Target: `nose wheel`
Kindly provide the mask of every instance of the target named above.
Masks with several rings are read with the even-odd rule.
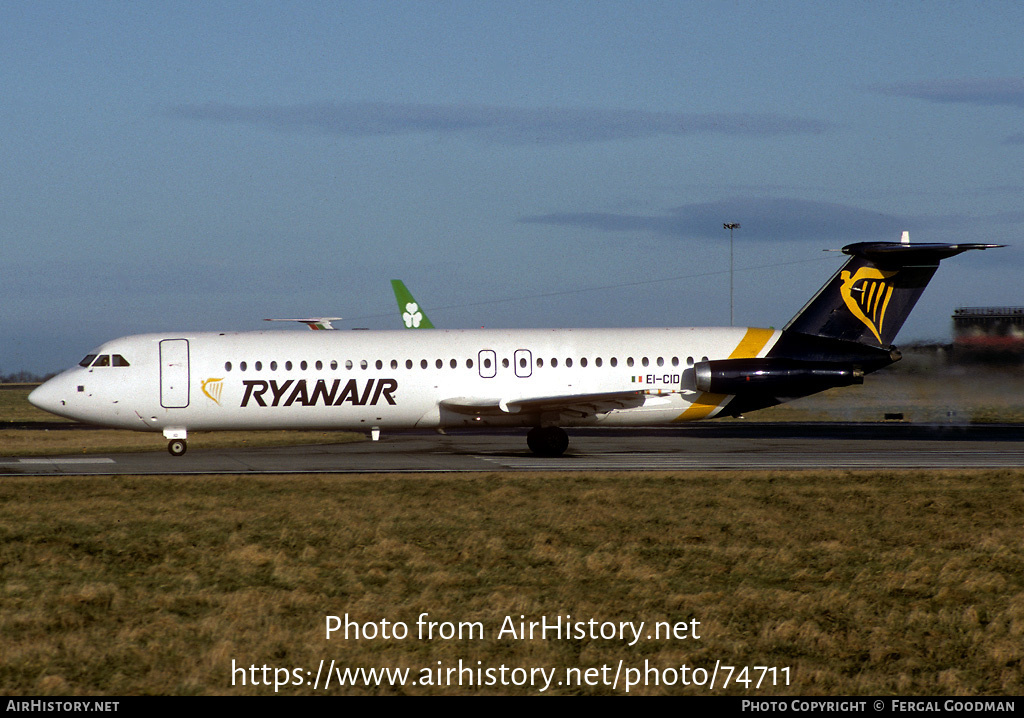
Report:
[[[168,442],[168,452],[173,456],[181,456],[185,454],[187,449],[187,442],[183,439],[175,439]]]

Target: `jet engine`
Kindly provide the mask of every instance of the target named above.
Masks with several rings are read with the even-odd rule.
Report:
[[[830,388],[863,383],[864,372],[862,368],[849,363],[829,362],[813,362],[779,358],[755,358],[704,361],[694,364],[694,375],[696,387],[699,391],[721,394],[738,395],[758,394],[779,397],[795,397],[804,396]]]

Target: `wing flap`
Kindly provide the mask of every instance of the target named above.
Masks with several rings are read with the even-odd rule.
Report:
[[[624,391],[572,394],[538,397],[528,397],[513,399],[465,397],[450,398],[440,402],[441,407],[457,413],[476,415],[489,415],[556,412],[586,415],[602,413],[616,409],[631,408],[643,405],[645,400],[644,391]]]

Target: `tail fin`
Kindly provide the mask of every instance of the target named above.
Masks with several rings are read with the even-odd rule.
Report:
[[[783,329],[788,332],[859,344],[881,349],[888,349],[942,260],[972,249],[986,249],[1003,245],[971,244],[910,244],[905,232],[901,243],[859,243],[846,246],[842,251],[851,257],[846,263]]]
[[[429,329],[435,328],[402,281],[393,279],[391,282],[398,305],[400,314],[406,327],[410,328]]]
[[[857,243],[842,248],[850,258],[785,327],[765,358],[704,361],[695,365],[695,382],[703,391],[736,395],[718,414],[737,415],[838,386],[862,383],[864,375],[897,361],[901,354],[890,345],[942,260],[968,250],[1003,246],[980,244],[910,244],[905,232],[901,243]]]

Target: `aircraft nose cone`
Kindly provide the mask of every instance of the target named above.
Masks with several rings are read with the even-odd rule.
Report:
[[[62,391],[60,383],[52,379],[45,382],[31,392],[27,397],[29,402],[38,408],[51,413],[60,413],[60,408],[64,403],[61,397]]]

